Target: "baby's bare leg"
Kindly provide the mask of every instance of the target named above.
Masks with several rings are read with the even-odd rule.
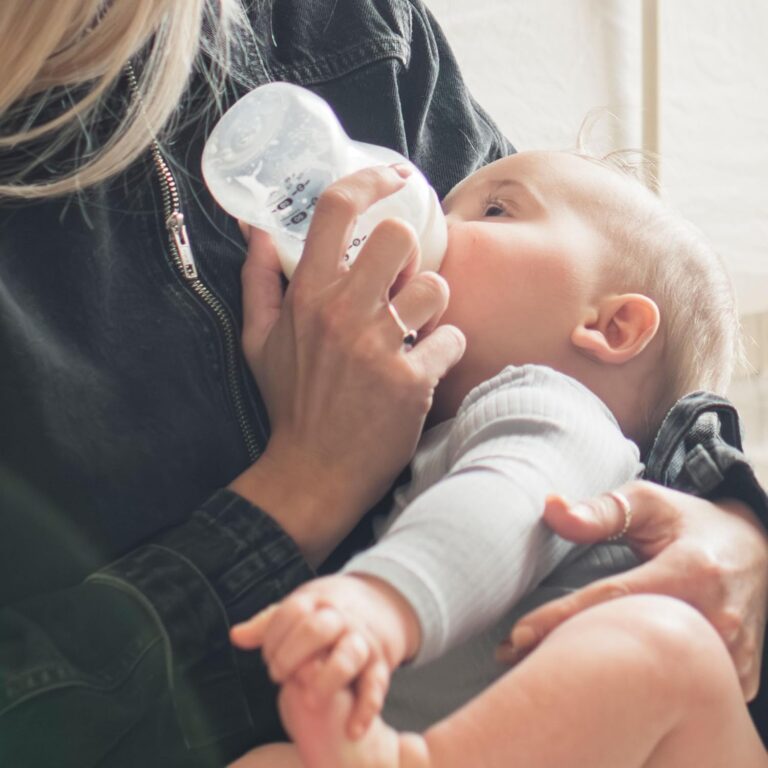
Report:
[[[507,768],[511,765],[534,765],[540,768],[687,768],[693,764],[700,768],[767,768],[768,760],[743,704],[738,681],[726,651],[713,629],[693,609],[667,597],[639,596],[613,601],[580,614],[556,630],[531,656],[477,698],[420,737],[398,735],[378,719],[361,742],[348,742],[343,728],[352,698],[347,691],[330,708],[316,714],[302,708],[300,695],[282,709],[308,768],[467,768]]]
[[[462,766],[462,755],[473,755],[476,768],[506,768],[510,765],[534,765],[538,768],[687,768],[694,765],[698,768],[767,768],[768,759],[747,713],[729,655],[713,628],[693,609],[674,599],[647,595],[620,599],[586,611],[565,623],[522,664],[452,716],[424,734],[433,767],[446,768]]]
[[[250,751],[228,766],[228,768],[304,768],[295,745],[281,743],[264,746]]]

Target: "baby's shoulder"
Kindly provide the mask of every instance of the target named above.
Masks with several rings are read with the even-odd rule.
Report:
[[[603,416],[615,421],[609,409],[596,395],[574,378],[547,366],[535,364],[527,364],[519,366],[510,365],[491,378],[483,382],[468,393],[457,412],[457,422],[467,418],[471,414],[476,418],[480,416],[492,420],[507,413],[531,413],[570,412],[573,407],[581,406],[596,410]]]
[[[614,415],[602,400],[577,380],[563,373],[542,365],[527,364],[520,366],[509,366],[476,387],[465,398],[452,425],[450,441],[450,454],[455,457],[482,440],[511,437],[550,441],[560,446],[577,445],[588,452],[619,451],[636,459],[640,458],[636,446],[624,436]]]

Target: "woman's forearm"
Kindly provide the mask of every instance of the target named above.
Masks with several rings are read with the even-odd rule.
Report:
[[[286,452],[278,459],[267,449],[264,455],[230,484],[229,488],[268,514],[293,541],[311,566],[315,567],[322,563],[366,511],[366,484],[350,478],[336,476],[332,463],[313,462],[312,457],[297,450],[291,458]]]
[[[262,669],[234,653],[228,638],[228,627],[309,579],[312,573],[294,545],[271,519],[230,491],[218,491],[183,523],[158,535],[95,572],[78,585],[35,594],[0,609],[0,764],[11,766],[78,766],[101,763],[136,748],[183,762],[188,751],[239,732],[261,742],[277,737],[268,724],[276,722],[270,684]],[[13,562],[13,553],[5,552],[0,540],[0,556],[4,562]],[[3,508],[11,519],[14,510]]]

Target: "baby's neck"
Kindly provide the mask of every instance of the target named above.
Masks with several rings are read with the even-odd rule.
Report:
[[[658,366],[653,365],[652,356],[642,354],[623,365],[613,365],[586,360],[559,370],[577,379],[603,401],[615,417],[624,435],[635,442],[643,454],[649,446],[648,442],[654,437],[648,435],[648,420],[653,405],[658,402],[661,395],[661,378],[658,372]]]

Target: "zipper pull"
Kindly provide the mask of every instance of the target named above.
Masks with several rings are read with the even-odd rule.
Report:
[[[184,222],[184,215],[178,212],[174,212],[167,218],[166,225],[172,238],[181,262],[184,274],[187,279],[193,280],[198,278],[198,273],[195,261],[189,241],[186,228]]]

